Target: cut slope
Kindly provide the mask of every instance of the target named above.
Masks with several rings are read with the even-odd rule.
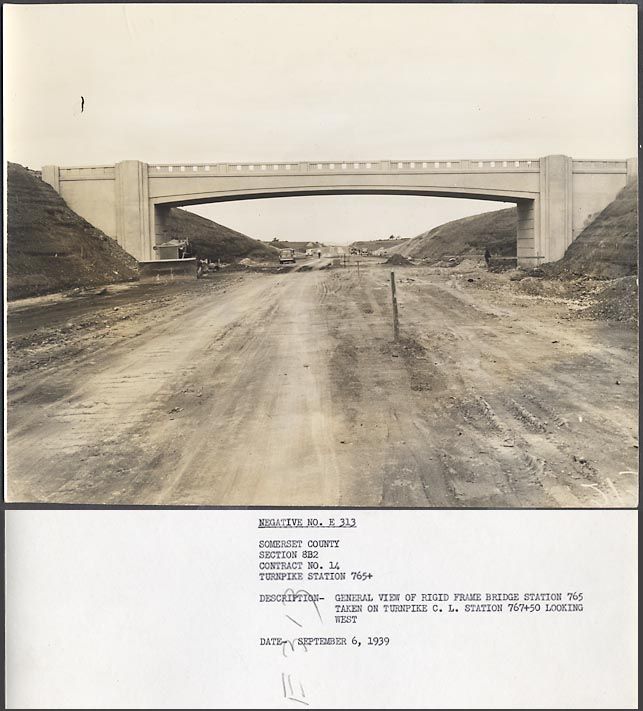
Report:
[[[246,258],[261,260],[274,260],[278,255],[278,250],[264,243],[203,217],[180,208],[172,208],[167,219],[166,230],[167,239],[188,239],[193,246],[195,252],[200,258],[219,259],[224,262],[231,262]]]
[[[610,204],[588,225],[568,248],[563,258],[557,262],[542,266],[547,275],[565,277],[586,276],[601,279],[613,279],[637,274],[638,219],[637,206],[637,195],[638,183],[634,182],[624,188]]]
[[[447,256],[461,256],[469,254],[482,255],[488,246],[493,256],[516,256],[517,217],[516,208],[509,208],[455,220],[436,227],[394,248],[394,252],[416,259],[440,259]]]
[[[372,252],[381,249],[385,249],[393,251],[399,251],[392,248],[409,242],[411,238],[393,238],[395,239],[367,240],[357,241],[350,244],[348,248],[354,248],[360,250],[368,250]]]
[[[55,292],[77,287],[84,287],[138,279],[138,263],[114,241],[74,212],[51,186],[42,181],[38,173],[15,163],[7,163],[7,298],[13,299]]]

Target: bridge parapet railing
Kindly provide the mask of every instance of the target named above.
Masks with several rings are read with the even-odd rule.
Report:
[[[530,159],[470,160],[456,159],[458,160],[438,160],[398,161],[394,160],[362,161],[279,162],[237,163],[169,164],[153,164],[149,166],[150,175],[165,175],[223,174],[228,175],[241,174],[245,175],[279,173],[305,173],[330,172],[334,173],[351,172],[429,172],[508,171],[512,172],[519,171],[537,172],[540,168],[539,161]]]
[[[114,166],[104,165],[102,166],[68,166],[59,168],[59,180],[72,180],[113,179],[115,171]]]
[[[457,172],[470,171],[509,171],[514,172],[518,170],[539,171],[539,160],[527,159],[516,160],[510,159],[491,160],[487,159],[481,160],[457,159],[455,160],[409,161],[389,161],[390,168],[393,172],[397,170],[427,172],[442,171],[453,171]]]
[[[484,159],[478,160],[466,159],[442,160],[406,160],[286,162],[228,163],[182,163],[149,164],[149,172],[151,176],[221,174],[229,175],[234,174],[251,175],[277,173],[300,173],[384,172],[387,173],[410,172],[424,173],[439,172],[539,172],[541,162],[537,159]],[[70,166],[60,167],[60,180],[95,179],[114,178],[114,166],[101,165],[99,166]],[[627,169],[627,160],[605,160],[573,159],[573,171],[580,173],[625,173]]]
[[[159,174],[183,174],[204,173],[223,174],[246,173],[278,172],[285,171],[297,170],[301,164],[295,163],[205,163],[201,164],[153,164],[149,166],[150,175]]]
[[[578,160],[574,159],[572,165],[573,172],[581,173],[584,172],[592,173],[601,172],[606,172],[623,173],[627,172],[627,160],[596,160],[582,159]]]
[[[484,159],[482,160],[465,160],[461,161],[461,168],[464,170],[484,170],[482,171],[497,170],[499,171],[508,170],[512,172],[518,171],[531,171],[536,172],[540,170],[540,161],[536,159]]]
[[[289,173],[314,172],[318,170],[326,172],[336,172],[360,170],[383,170],[383,161],[358,162],[352,161],[326,161],[324,162],[285,162],[231,163],[181,164],[156,164],[150,165],[150,174],[180,174],[204,173],[225,174],[259,174],[280,172]]]

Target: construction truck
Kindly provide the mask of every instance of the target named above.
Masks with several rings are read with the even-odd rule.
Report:
[[[290,248],[280,250],[279,259],[279,264],[290,263],[295,263],[295,250]]]
[[[203,272],[203,267],[199,273],[199,265],[193,247],[188,239],[172,239],[156,245],[152,248],[158,255],[158,259],[139,261],[139,266],[141,278],[153,278],[157,280],[173,280],[179,278],[189,278],[200,277]]]

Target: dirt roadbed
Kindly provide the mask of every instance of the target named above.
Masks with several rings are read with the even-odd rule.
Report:
[[[388,267],[373,265],[278,274],[230,273],[172,285],[137,284],[79,297],[45,297],[8,305],[7,490],[9,501],[128,504],[419,507],[617,507],[637,504],[638,474],[637,332],[629,325],[577,319],[565,301],[480,287],[482,275],[457,274],[454,270],[405,267],[396,271],[402,339],[393,343]]]

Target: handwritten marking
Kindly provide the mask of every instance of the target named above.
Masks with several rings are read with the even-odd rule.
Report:
[[[323,619],[320,612],[316,601],[311,593],[304,589],[296,591],[292,588],[287,588],[284,592],[284,597],[289,594],[292,594],[294,598],[304,593],[308,597],[308,601],[310,601],[313,605],[317,614],[319,621],[323,624]],[[283,606],[284,605],[288,604],[285,598],[282,602]],[[290,617],[287,614],[286,617]],[[288,618],[293,621],[292,618]]]
[[[299,622],[293,619],[293,618],[286,614],[285,616],[295,624],[299,626],[300,628],[304,626],[299,623]]]
[[[304,688],[301,682],[298,682],[301,696],[304,698],[296,698],[292,683],[291,674],[285,675],[282,671],[282,685],[284,696],[286,699],[308,706],[308,702],[304,700],[306,698]],[[286,680],[288,685],[288,692],[286,688]]]

